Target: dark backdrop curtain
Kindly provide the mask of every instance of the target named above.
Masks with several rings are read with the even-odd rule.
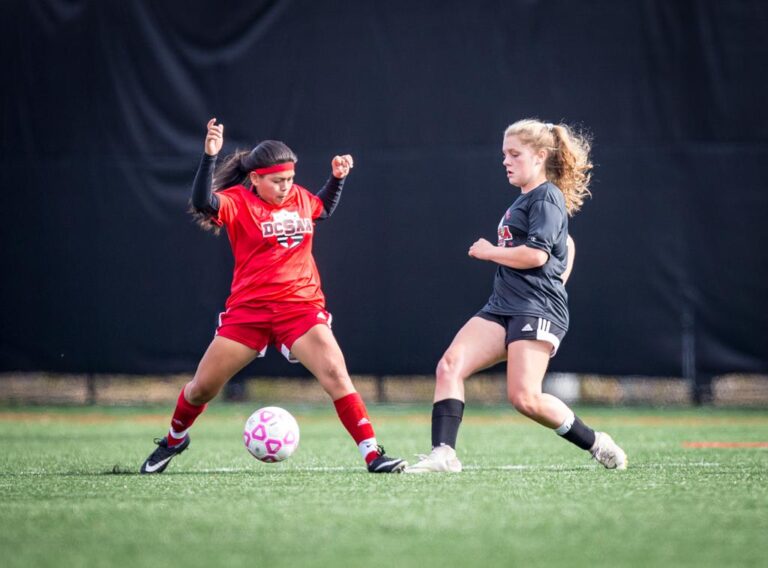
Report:
[[[228,291],[232,263],[227,241],[199,231],[186,213],[189,187],[201,153],[205,121],[213,115],[226,125],[225,153],[269,137],[284,140],[300,155],[297,182],[319,189],[334,153],[351,152],[357,162],[335,216],[317,227],[316,255],[337,334],[352,373],[429,373],[457,330],[488,298],[494,268],[465,256],[469,245],[480,236],[493,240],[499,217],[515,196],[501,168],[500,139],[507,123],[529,116],[584,125],[594,134],[594,197],[571,222],[579,253],[569,288],[572,326],[552,370],[677,376],[687,355],[702,373],[768,372],[767,141],[768,4],[762,1],[480,2],[144,1],[10,0],[0,3],[0,41],[3,57],[1,182],[4,220],[0,227],[0,370],[153,373],[192,371],[211,337]],[[273,355],[254,366],[257,373],[282,375],[302,372]]]

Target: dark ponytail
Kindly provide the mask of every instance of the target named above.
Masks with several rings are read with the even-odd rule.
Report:
[[[249,173],[254,169],[267,167],[288,162],[296,163],[298,159],[294,152],[282,141],[266,140],[260,143],[250,151],[240,150],[227,157],[215,171],[213,183],[213,191],[219,191],[240,184],[250,188]]]
[[[266,167],[288,162],[296,163],[298,159],[295,153],[283,142],[272,140],[264,140],[251,150],[237,150],[232,154],[226,157],[216,169],[213,176],[212,191],[217,192],[240,184],[250,189],[251,185],[249,174],[255,169]],[[210,215],[196,210],[191,210],[192,215],[201,227],[219,233],[219,227],[211,221]]]
[[[257,168],[265,168],[287,162],[298,162],[299,160],[290,148],[278,140],[265,140],[252,150],[238,150],[226,157],[213,175],[213,191],[220,191],[237,184],[251,187],[251,181],[247,175]]]

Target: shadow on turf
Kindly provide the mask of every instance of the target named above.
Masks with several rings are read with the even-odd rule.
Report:
[[[262,471],[244,468],[242,469],[215,470],[192,471],[182,470],[167,471],[156,475],[169,476],[192,475],[240,475],[244,474],[255,475],[274,475],[275,472]],[[143,475],[136,469],[125,468],[117,465],[111,469],[97,474],[81,473],[73,473],[65,475],[116,475],[133,476]],[[151,477],[149,474],[147,477]]]
[[[306,467],[294,469],[269,470],[257,468],[236,468],[201,470],[175,470],[163,472],[163,476],[204,475],[232,475],[273,476],[277,474],[295,474],[299,473],[314,474],[318,473],[347,475],[352,474],[368,475],[364,468],[352,467]],[[467,466],[462,475],[470,475],[489,472],[528,473],[573,473],[591,471],[604,471],[597,464],[567,465],[513,465],[491,466]],[[141,475],[137,468],[117,464],[105,471],[94,472],[82,471],[54,472],[0,473],[0,477],[38,476],[43,477],[95,477],[115,475],[130,476],[137,476]],[[656,463],[636,463],[630,466],[629,470],[650,470],[692,468],[708,468],[723,471],[723,464],[716,462],[660,462]],[[404,477],[425,477],[422,475],[417,476],[408,475]],[[730,470],[735,468],[725,468]]]
[[[245,468],[237,469],[233,468],[205,470],[176,470],[163,472],[162,476],[199,475],[240,475],[244,474],[262,476],[274,476],[275,474],[318,473],[342,473],[346,475],[353,473],[369,474],[365,469],[356,467],[346,467],[332,468],[328,468],[307,468],[276,470],[264,470],[256,468]],[[112,469],[98,473],[77,473],[73,472],[59,475],[143,475],[136,469],[124,467],[116,464]]]

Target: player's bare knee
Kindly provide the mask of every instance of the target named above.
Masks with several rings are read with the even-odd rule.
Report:
[[[436,380],[439,382],[456,382],[462,379],[460,372],[462,358],[458,353],[448,350],[443,356],[438,363],[436,370]]]
[[[205,404],[213,399],[218,393],[220,389],[215,386],[193,381],[186,386],[185,393],[185,397],[190,404],[197,406]]]
[[[522,391],[514,391],[508,393],[509,402],[513,405],[516,410],[525,416],[531,418],[537,416],[539,411],[539,398],[534,394]]]
[[[344,386],[351,381],[345,365],[339,364],[329,364],[324,371],[324,382],[332,386]]]

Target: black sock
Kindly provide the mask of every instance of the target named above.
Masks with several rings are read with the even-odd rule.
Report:
[[[568,431],[560,436],[583,449],[589,450],[593,447],[596,437],[595,431],[585,425],[578,417],[574,417],[574,422]]]
[[[455,449],[458,432],[462,420],[465,403],[457,399],[445,399],[434,403],[432,414],[432,446],[437,447],[441,445],[446,445]]]

